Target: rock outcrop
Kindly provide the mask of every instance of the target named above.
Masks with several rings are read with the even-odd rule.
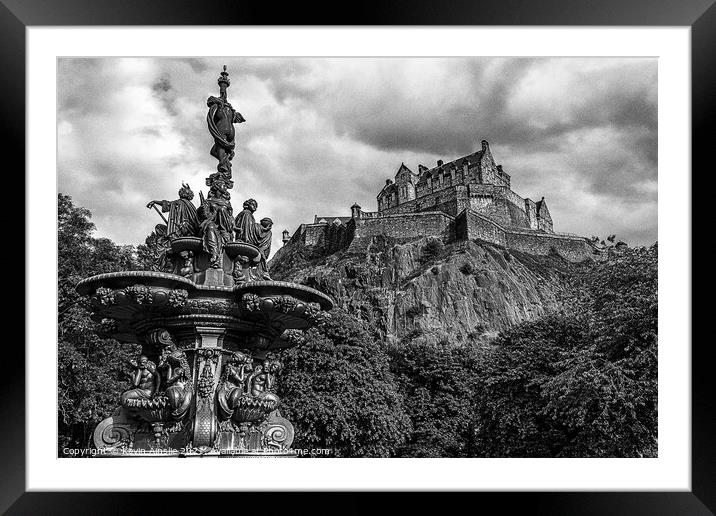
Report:
[[[308,246],[290,243],[278,251],[270,264],[272,278],[302,283],[330,294],[339,306],[363,318],[387,341],[419,338],[437,342],[444,341],[459,342],[487,337],[518,322],[535,318],[558,306],[567,288],[566,280],[574,266],[558,256],[534,256],[512,251],[481,241],[466,241],[444,244],[436,238],[431,237],[402,242],[388,237],[377,236],[353,241],[348,248],[327,256]]]

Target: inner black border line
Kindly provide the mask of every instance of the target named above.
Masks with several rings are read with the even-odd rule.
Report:
[[[0,0],[0,87],[0,128],[6,183],[16,181],[7,191],[15,198],[27,199],[24,183],[25,157],[25,91],[26,27],[31,26],[197,26],[232,25],[435,26],[686,26],[691,28],[692,120],[692,170],[701,169],[699,177],[705,177],[714,168],[712,148],[716,147],[716,0],[492,0],[459,0],[440,2],[397,0],[348,4],[296,3],[285,5],[265,2],[177,0]],[[381,508],[383,495],[323,493],[308,500],[311,493],[287,493],[278,498],[265,493],[251,496],[223,493],[125,493],[25,492],[25,351],[7,331],[3,349],[0,414],[2,437],[0,441],[0,509],[11,514],[104,514],[149,513],[155,508],[181,507],[191,500],[211,498],[215,508],[267,511],[267,496],[271,496],[270,508],[288,507],[299,513],[310,507],[311,513],[366,512]],[[643,514],[712,514],[716,509],[716,391],[711,380],[713,364],[709,337],[692,339],[692,492],[607,492],[451,493],[448,509],[469,503],[479,513],[498,506],[501,512],[518,510],[546,514],[624,515]],[[17,279],[18,264],[24,264],[24,244],[0,256],[4,269]],[[24,206],[13,210],[6,208],[1,220],[17,230],[17,213],[24,213]],[[702,217],[692,217],[693,222],[708,221],[709,202],[698,203],[693,198],[692,205]],[[8,312],[25,306],[14,289]],[[427,493],[409,493],[409,502],[425,504]],[[709,305],[692,303],[695,312]],[[683,342],[676,345],[689,346],[691,342]]]

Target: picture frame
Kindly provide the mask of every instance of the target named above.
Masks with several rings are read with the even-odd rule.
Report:
[[[342,18],[334,11],[315,6],[295,5],[280,9],[267,5],[233,5],[214,10],[199,2],[188,0],[114,3],[85,0],[54,2],[47,0],[3,0],[0,10],[0,44],[4,74],[1,104],[6,123],[2,126],[4,144],[20,161],[14,170],[24,169],[24,125],[16,121],[25,120],[25,104],[18,99],[26,99],[26,28],[31,26],[192,25],[314,25],[320,22],[327,25],[437,25],[460,27],[465,25],[674,26],[691,26],[692,120],[692,168],[705,168],[716,133],[714,118],[714,92],[716,88],[716,62],[712,53],[716,47],[716,7],[713,0],[661,1],[640,0],[591,2],[558,0],[530,4],[513,0],[496,3],[480,2],[457,2],[448,7],[437,7],[429,2],[411,3],[409,8],[399,1],[378,5],[362,4],[351,9],[350,18]],[[692,365],[692,490],[688,492],[585,492],[473,493],[478,499],[470,504],[498,504],[502,510],[524,508],[547,514],[708,514],[716,511],[716,408],[709,379],[712,352],[706,340],[695,339],[691,349]],[[148,512],[149,507],[166,502],[165,498],[171,496],[174,505],[195,494],[186,493],[157,494],[25,492],[25,383],[20,363],[26,366],[24,349],[18,346],[6,346],[6,363],[15,364],[14,373],[3,377],[5,400],[2,410],[6,420],[12,418],[13,424],[5,426],[0,449],[3,465],[0,508],[11,514],[43,513],[76,514],[80,506],[85,513],[132,512],[137,506]],[[340,504],[366,510],[374,505],[356,492],[348,500],[321,501],[326,508]],[[305,505],[304,495],[293,495],[290,504]],[[262,501],[245,502],[244,510],[259,506]]]

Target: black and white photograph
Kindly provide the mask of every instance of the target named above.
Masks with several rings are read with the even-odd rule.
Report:
[[[652,57],[233,57],[59,57],[56,62],[58,302],[57,357],[57,458],[64,459],[112,457],[298,459],[337,458],[658,458],[658,140],[659,59]]]

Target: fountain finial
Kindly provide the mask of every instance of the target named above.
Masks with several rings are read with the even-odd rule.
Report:
[[[210,154],[218,160],[217,171],[226,180],[231,180],[231,161],[234,156],[235,140],[235,133],[234,124],[246,121],[242,115],[233,109],[227,98],[226,90],[230,84],[230,78],[225,64],[218,80],[220,91],[220,97],[209,96],[207,103],[209,110],[207,116],[208,129],[214,141]]]
[[[220,89],[220,94],[223,99],[226,100],[226,90],[230,85],[230,80],[226,65],[223,65],[223,69],[217,82],[218,82]]]

